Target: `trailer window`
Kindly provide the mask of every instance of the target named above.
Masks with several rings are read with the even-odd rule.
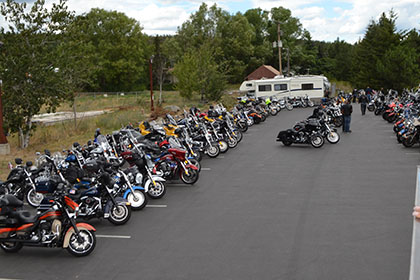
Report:
[[[246,86],[248,87],[252,87],[254,85],[251,83],[247,83]]]
[[[311,84],[302,84],[301,87],[302,90],[310,90],[314,88],[313,83],[309,83]]]
[[[274,86],[274,90],[277,91],[287,90],[287,84],[275,84]]]
[[[265,91],[271,91],[271,85],[259,85],[258,88],[260,92]]]

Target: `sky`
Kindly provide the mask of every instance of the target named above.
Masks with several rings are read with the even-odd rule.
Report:
[[[420,0],[327,0],[237,0],[225,1],[219,1],[205,2],[209,5],[215,4],[232,14],[239,12],[243,13],[252,8],[261,8],[266,10],[280,6],[290,9],[293,16],[299,18],[304,28],[310,32],[314,40],[327,41],[333,41],[339,38],[353,44],[362,37],[370,20],[377,20],[382,12],[388,12],[392,9],[399,15],[396,22],[398,30],[415,28],[420,30]],[[199,0],[79,0],[68,0],[69,9],[74,11],[78,14],[87,13],[92,8],[102,8],[108,10],[116,10],[138,20],[146,34],[153,35],[175,34],[178,26],[187,20],[192,13],[196,12],[203,1]],[[47,6],[50,6],[52,2],[57,2],[57,0],[46,0]],[[5,26],[4,18],[0,17],[0,25]]]

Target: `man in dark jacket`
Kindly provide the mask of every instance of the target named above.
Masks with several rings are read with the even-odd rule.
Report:
[[[365,115],[367,103],[368,103],[368,99],[366,95],[363,92],[362,94],[359,98],[359,102],[361,105],[361,109],[362,115]]]
[[[350,104],[349,100],[346,100],[344,104],[341,108],[341,110],[343,118],[343,132],[346,133],[346,132],[351,133],[350,127],[351,119],[351,115],[353,111],[352,105]]]

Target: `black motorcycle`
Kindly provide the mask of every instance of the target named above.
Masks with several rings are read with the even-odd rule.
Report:
[[[103,218],[107,219],[112,223],[116,225],[121,225],[127,223],[131,216],[131,207],[128,201],[118,195],[119,189],[120,188],[111,177],[111,175],[107,172],[102,172],[99,174],[100,164],[96,161],[91,161],[84,166],[98,175],[89,180],[83,180],[69,191],[69,196],[80,205],[80,211],[79,216],[84,219],[99,218]]]
[[[284,131],[280,131],[277,137],[277,141],[281,141],[285,146],[289,146],[292,144],[311,144],[313,147],[318,148],[322,147],[324,144],[324,138],[319,129],[319,122],[311,120],[312,119],[300,122],[298,122],[292,129],[288,129]]]
[[[0,199],[0,246],[5,252],[10,253],[17,252],[24,246],[31,246],[67,249],[72,255],[80,257],[88,255],[94,250],[96,243],[95,228],[88,224],[84,223],[76,223],[76,220],[80,206],[67,196],[62,193],[59,194],[55,193],[54,196],[44,200],[35,216],[28,211],[19,209],[23,206],[23,202],[14,196],[9,194],[4,196]]]

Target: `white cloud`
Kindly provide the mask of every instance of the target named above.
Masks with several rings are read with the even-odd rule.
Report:
[[[299,18],[304,28],[310,31],[313,39],[320,40],[332,41],[339,37],[351,43],[353,43],[363,36],[367,26],[372,19],[377,20],[383,11],[387,13],[392,9],[398,14],[398,18],[396,22],[398,30],[415,28],[420,29],[420,20],[418,16],[420,13],[420,0],[402,0],[398,1],[386,0],[350,0],[330,1],[329,5],[331,6],[336,15],[332,17],[326,14],[325,7],[320,7],[324,2],[316,0],[281,1],[269,0],[253,0],[254,7],[260,7],[267,10],[275,7],[282,6],[291,10],[292,15]],[[352,6],[348,9],[339,7],[341,2]]]
[[[313,39],[320,40],[333,41],[338,37],[352,43],[363,37],[366,28],[370,20],[379,18],[381,12],[387,12],[393,9],[398,14],[397,25],[398,30],[415,28],[420,29],[420,0],[335,0],[330,1],[320,0],[230,0],[213,0],[204,2],[210,6],[215,4],[231,13],[236,13],[236,10],[228,10],[228,5],[235,1],[235,7],[242,5],[253,5],[242,7],[243,11],[258,7],[268,10],[274,7],[282,6],[291,10],[292,15],[299,18],[304,28],[310,31]],[[93,8],[102,8],[108,10],[116,10],[138,20],[147,34],[175,34],[177,27],[187,20],[192,13],[197,11],[203,0],[122,0],[118,1],[112,0],[68,0],[69,9],[75,11],[77,15],[88,12]],[[51,7],[52,3],[55,3],[59,0],[46,0],[47,7]],[[0,17],[0,26],[6,27],[4,18]]]

